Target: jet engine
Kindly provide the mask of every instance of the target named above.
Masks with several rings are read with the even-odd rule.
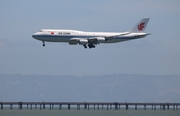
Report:
[[[80,39],[79,41],[79,45],[87,45],[88,44],[88,40],[86,39]]]
[[[107,40],[103,37],[97,37],[97,43],[102,43],[106,41]]]

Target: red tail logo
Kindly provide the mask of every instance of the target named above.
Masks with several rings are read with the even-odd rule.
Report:
[[[144,29],[145,22],[142,23],[138,25],[138,30],[141,31]]]

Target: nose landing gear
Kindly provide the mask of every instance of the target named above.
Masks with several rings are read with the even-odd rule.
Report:
[[[43,40],[43,45],[41,46],[45,47],[45,42]]]

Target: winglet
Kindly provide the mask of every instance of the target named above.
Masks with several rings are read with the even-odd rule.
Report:
[[[145,18],[147,17],[144,18],[137,23],[133,28],[128,31],[128,32],[133,33],[140,33],[144,32],[150,18]]]

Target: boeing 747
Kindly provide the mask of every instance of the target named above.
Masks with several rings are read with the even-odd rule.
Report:
[[[45,46],[45,42],[66,42],[70,44],[71,45],[78,45],[76,44],[83,45],[85,49],[88,45],[89,48],[95,48],[96,45],[102,43],[115,43],[120,42],[137,39],[146,37],[148,34],[144,32],[148,22],[150,18],[144,18],[138,22],[133,28],[126,32],[89,32],[74,30],[68,30],[42,29],[38,32],[32,35],[32,37],[43,42],[43,46]]]

